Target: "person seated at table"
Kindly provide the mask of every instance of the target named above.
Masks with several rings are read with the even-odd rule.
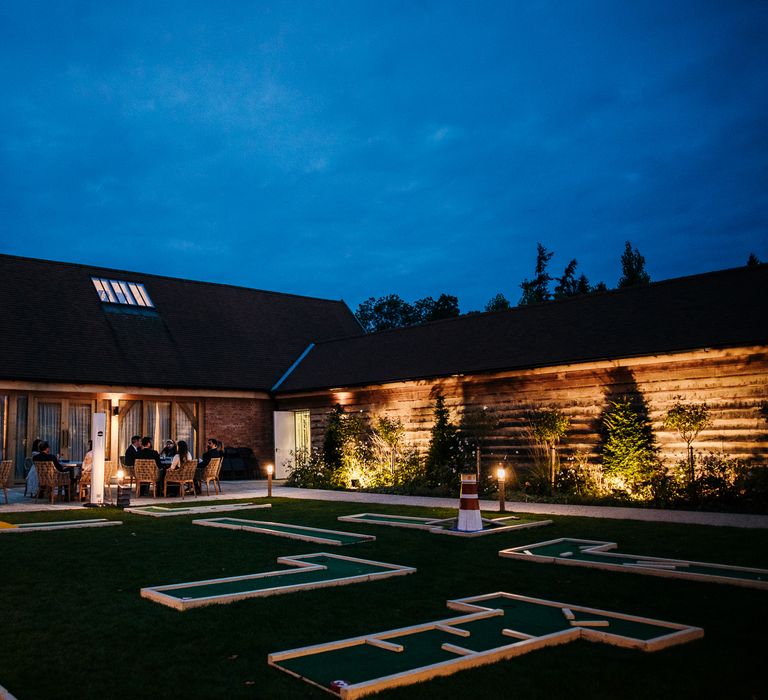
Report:
[[[140,439],[141,448],[137,453],[135,459],[144,459],[153,460],[157,466],[159,471],[159,477],[156,485],[157,493],[160,493],[162,489],[165,475],[166,467],[161,463],[159,453],[153,449],[151,437],[144,437]]]
[[[160,453],[160,458],[171,458],[175,456],[177,452],[177,447],[173,440],[169,438],[165,441],[165,445]]]
[[[74,466],[65,466],[60,463],[56,455],[50,454],[50,444],[46,441],[41,441],[39,445],[39,451],[33,458],[33,462],[52,462],[56,470],[63,473],[66,472],[69,474],[70,490],[74,482]]]
[[[192,456],[188,448],[186,441],[180,440],[177,445],[177,450],[172,459],[169,469],[178,469],[183,463],[192,459]]]
[[[88,448],[86,453],[83,458],[82,467],[82,473],[90,472],[92,470],[93,454],[92,444],[92,440],[88,440]]]
[[[201,494],[201,479],[203,472],[213,458],[223,457],[223,452],[221,449],[221,442],[214,438],[209,438],[206,443],[207,450],[204,452],[197,469],[194,481],[196,493]]]
[[[134,466],[137,455],[141,448],[141,436],[137,435],[131,436],[131,444],[127,448],[124,457],[124,463],[126,467]]]

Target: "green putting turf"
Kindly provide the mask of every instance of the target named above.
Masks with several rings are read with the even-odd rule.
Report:
[[[224,517],[193,521],[193,524],[212,527],[221,527],[227,529],[233,529],[272,535],[336,545],[349,545],[375,540],[374,536],[308,527],[286,523],[273,522]]]
[[[612,551],[615,543],[565,538],[554,541],[521,546],[502,551],[500,555],[514,558],[536,560],[530,556],[552,557],[554,563],[602,567],[621,567],[620,570],[644,574],[675,576],[694,579],[699,577],[703,580],[712,577],[732,579],[734,583],[742,582],[768,588],[768,570],[738,567],[704,562],[695,562],[679,559],[668,559],[637,555],[624,554]]]
[[[270,508],[272,504],[236,503],[231,504],[216,504],[192,506],[187,506],[183,505],[177,506],[174,505],[162,506],[151,505],[125,508],[125,512],[128,512],[140,515],[148,515],[158,517],[208,513],[213,512],[222,512],[249,509],[257,509]]]
[[[114,521],[103,519],[74,520],[66,521],[35,522],[11,524],[0,523],[0,533],[5,532],[12,532],[22,530],[32,531],[43,530],[75,529],[80,528],[109,526],[122,524],[121,521]]]
[[[480,612],[425,624],[424,629],[404,630],[402,634],[382,633],[368,637],[403,646],[402,651],[382,649],[359,638],[331,643],[330,648],[315,647],[270,655],[270,663],[328,689],[332,682],[340,680],[352,685],[378,681],[396,674],[413,674],[413,680],[404,682],[416,682],[422,669],[437,664],[452,664],[458,668],[467,656],[441,647],[448,644],[470,651],[472,657],[493,654],[503,650],[511,656],[538,648],[539,644],[505,635],[502,630],[509,629],[529,635],[535,640],[547,637],[545,645],[558,644],[585,636],[595,638],[590,629],[599,629],[600,633],[628,638],[641,647],[647,642],[679,631],[687,634],[680,642],[701,636],[701,630],[646,619],[623,619],[608,611],[591,611],[571,606],[576,621],[608,621],[608,627],[586,628],[573,625],[563,612],[564,604],[501,594],[480,599],[475,606],[472,598],[464,600]],[[343,691],[352,697],[377,691],[375,687]],[[436,626],[443,625],[470,632],[469,636],[457,635]],[[627,640],[615,640],[603,636],[600,641],[625,644]],[[487,611],[501,609],[504,615],[487,616]]]
[[[278,563],[299,567],[219,579],[151,587],[141,589],[142,596],[182,610],[196,605],[186,605],[190,600],[202,603],[231,602],[268,593],[292,592],[301,588],[313,588],[328,585],[342,585],[415,572],[414,568],[325,553],[317,553],[280,558]]]
[[[457,526],[458,518],[433,519],[412,516],[372,513],[361,513],[347,516],[339,516],[340,521],[366,524],[383,525],[427,530],[432,533],[453,535],[467,537],[475,537],[490,533],[529,528],[551,524],[551,520],[540,520],[532,518],[522,518],[518,516],[511,515],[494,519],[482,518],[482,530],[468,531],[458,531]]]

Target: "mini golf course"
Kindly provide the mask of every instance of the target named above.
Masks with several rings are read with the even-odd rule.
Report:
[[[141,596],[181,611],[196,607],[218,604],[224,604],[255,597],[262,597],[332,586],[347,585],[414,573],[416,568],[320,552],[279,558],[276,563],[297,568],[263,572],[240,576],[142,588]]]
[[[768,590],[768,570],[718,564],[626,554],[610,551],[617,548],[617,544],[612,542],[567,538],[563,538],[503,550],[499,552],[499,556],[534,562],[586,567],[658,576],[723,583]]]
[[[0,520],[0,534],[11,533],[16,533],[63,530],[67,529],[100,527],[122,525],[122,521],[116,521],[104,519],[90,519],[87,520],[53,521],[49,522],[9,523]]]
[[[338,517],[339,521],[426,530],[433,534],[442,534],[463,537],[476,537],[491,534],[527,529],[551,524],[552,520],[524,520],[517,516],[508,516],[491,519],[482,518],[483,530],[463,531],[457,529],[458,518],[434,519],[412,516],[372,513],[361,513],[352,515]]]
[[[194,520],[192,524],[204,526],[246,531],[336,546],[350,545],[370,541],[375,541],[375,536],[309,527],[295,524],[222,517],[202,520]]]
[[[603,643],[650,652],[701,638],[704,633],[701,628],[563,603],[499,592],[485,595],[448,601],[448,608],[470,614],[358,637],[270,654],[268,660],[270,665],[343,698],[356,698],[396,686],[405,685],[518,656],[543,648],[581,640]]]
[[[223,512],[241,510],[245,509],[270,508],[272,504],[251,504],[235,503],[233,504],[210,505],[204,506],[175,507],[153,506],[155,505],[125,508],[125,512],[156,517],[163,517],[183,515],[190,515],[217,512]]]

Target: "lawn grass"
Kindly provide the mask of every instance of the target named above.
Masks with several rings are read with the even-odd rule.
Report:
[[[423,531],[339,522],[337,516],[360,512],[359,504],[273,498],[270,520],[376,535],[377,541],[356,545],[353,556],[418,567],[416,575],[178,612],[139,597],[140,587],[246,574],[282,568],[275,562],[279,556],[324,551],[323,545],[243,532],[193,526],[194,515],[152,519],[110,509],[4,514],[2,520],[21,522],[109,517],[124,521],[122,527],[32,533],[0,538],[2,622],[0,652],[0,684],[20,698],[324,698],[325,694],[266,665],[268,653],[449,617],[446,599],[504,591],[704,627],[704,640],[652,654],[578,642],[430,682],[387,692],[385,698],[534,698],[759,698],[765,696],[764,654],[768,624],[768,592],[729,586],[529,563],[499,558],[499,549],[560,537],[612,540],[634,553],[761,567],[768,567],[768,531],[551,516],[553,526],[474,539],[440,537]],[[454,516],[456,510],[376,506],[376,511],[440,518]]]

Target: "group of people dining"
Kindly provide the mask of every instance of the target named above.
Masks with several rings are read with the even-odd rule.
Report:
[[[88,451],[85,456],[80,471],[76,476],[75,465],[61,463],[59,456],[52,454],[50,444],[44,440],[37,438],[33,441],[32,450],[32,465],[26,478],[27,486],[26,492],[31,496],[36,496],[40,488],[36,465],[43,462],[50,462],[58,472],[69,474],[70,493],[72,493],[77,480],[82,472],[90,471],[92,464],[92,446],[90,440],[88,444]]]
[[[156,492],[161,493],[167,472],[181,468],[182,464],[193,459],[188,443],[182,439],[176,443],[170,439],[166,440],[161,453],[154,449],[152,437],[133,435],[124,455],[124,464],[129,467],[134,466],[136,459],[144,459],[154,461],[158,469],[158,480],[156,484]],[[206,442],[206,449],[197,465],[197,471],[194,481],[195,492],[201,494],[201,478],[202,472],[209,464],[213,458],[223,457],[223,447],[221,442],[215,438],[208,438]]]
[[[153,448],[152,438],[135,435],[125,452],[124,461],[125,466],[134,466],[136,459],[148,459],[154,461],[158,468],[159,478],[156,484],[157,494],[162,491],[167,471],[179,469],[181,465],[193,459],[192,454],[186,441],[180,439],[177,443],[170,439],[166,440],[160,453]],[[50,443],[37,437],[33,442],[32,451],[32,465],[27,476],[27,493],[32,496],[36,496],[40,487],[36,464],[42,462],[51,462],[57,471],[69,473],[70,493],[74,488],[79,477],[91,471],[93,462],[92,441],[88,440],[88,448],[79,471],[75,472],[75,465],[61,463],[60,456],[51,453]],[[194,482],[196,493],[201,494],[201,472],[209,465],[211,459],[224,456],[222,442],[214,438],[208,438],[205,451],[197,466],[198,470]]]

